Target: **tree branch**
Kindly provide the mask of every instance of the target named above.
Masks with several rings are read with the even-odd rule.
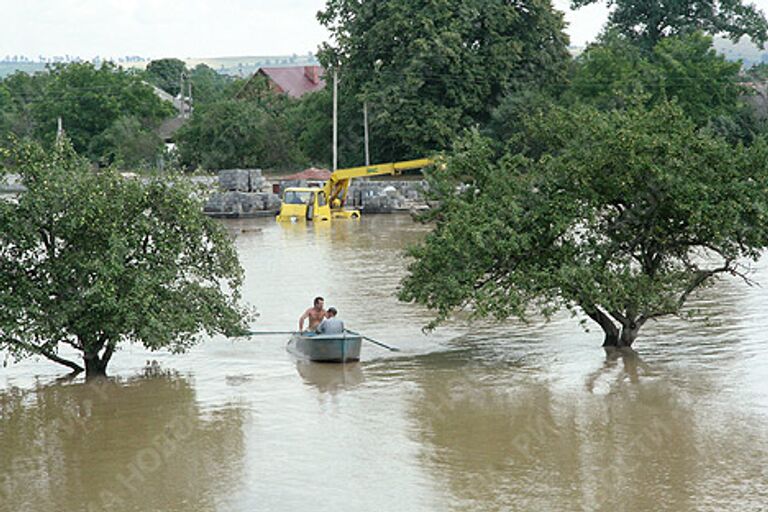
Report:
[[[594,305],[579,304],[581,308],[587,316],[600,325],[606,335],[618,336],[619,329],[609,317],[609,316]]]
[[[106,366],[110,360],[114,352],[116,344],[112,342],[109,342],[106,348],[102,357],[102,364],[103,364],[105,368]]]
[[[6,338],[2,342],[11,345],[17,345],[22,347],[31,352],[41,355],[50,360],[57,363],[70,368],[75,372],[80,372],[84,371],[84,368],[73,362],[62,358],[44,347],[36,345],[32,343],[27,343],[20,340]]]
[[[644,322],[648,320],[676,313],[685,303],[689,295],[711,277],[719,273],[728,272],[735,272],[731,267],[731,261],[727,260],[722,267],[708,270],[700,270],[685,290],[680,295],[674,308],[654,313],[641,316],[638,321]]]

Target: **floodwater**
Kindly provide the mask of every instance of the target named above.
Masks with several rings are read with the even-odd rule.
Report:
[[[429,317],[423,309],[399,303],[392,297],[404,272],[401,249],[422,237],[425,229],[404,216],[369,216],[358,222],[338,222],[330,226],[278,225],[271,219],[230,222],[247,274],[244,297],[261,312],[255,330],[290,330],[315,295],[323,295],[349,326],[404,350],[396,354],[366,344],[361,364],[323,365],[298,361],[285,351],[286,336],[264,336],[241,340],[209,339],[182,356],[128,346],[114,356],[110,381],[86,385],[81,377],[69,381],[55,364],[32,360],[0,368],[0,511],[361,511],[672,510],[677,511],[768,510],[768,290],[728,279],[699,294],[691,304],[701,318],[693,322],[671,319],[649,326],[637,343],[637,353],[604,353],[599,332],[583,332],[577,320],[563,315],[548,324],[450,325],[427,337],[419,330]],[[758,264],[754,278],[768,284],[768,260]]]

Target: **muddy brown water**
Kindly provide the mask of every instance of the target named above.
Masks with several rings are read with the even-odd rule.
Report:
[[[650,326],[637,342],[637,354],[604,353],[598,332],[583,332],[576,319],[562,316],[547,324],[452,325],[427,336],[419,330],[429,317],[422,309],[398,303],[392,296],[404,271],[401,249],[422,237],[425,229],[403,216],[370,216],[357,223],[335,223],[331,226],[277,225],[270,219],[230,222],[246,272],[245,299],[259,308],[258,330],[292,330],[302,310],[319,294],[336,307],[347,324],[375,338],[404,348],[397,354],[366,344],[362,363],[343,366],[300,363],[285,351],[285,336],[258,337],[247,340],[208,339],[184,355],[149,353],[137,346],[126,346],[113,358],[110,381],[97,384],[59,378],[65,373],[48,362],[29,360],[0,369],[0,511],[356,511],[659,510],[768,510],[768,290],[726,280],[698,295],[691,305],[709,321],[666,320]],[[757,265],[756,279],[768,285],[765,260]]]

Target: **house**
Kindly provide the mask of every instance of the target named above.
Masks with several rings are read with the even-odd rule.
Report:
[[[173,96],[155,85],[145,81],[141,82],[150,87],[155,95],[162,100],[172,104],[176,110],[183,117],[189,117],[192,111],[191,98],[189,97],[182,97],[181,95]]]
[[[162,100],[172,104],[177,112],[176,116],[164,120],[155,132],[163,141],[168,149],[173,149],[175,146],[175,138],[176,132],[189,120],[192,110],[190,98],[179,95],[175,97],[155,85],[148,82],[142,82],[152,88],[154,94]]]
[[[330,178],[332,172],[327,169],[321,169],[312,167],[298,173],[277,178],[278,183],[273,183],[273,193],[281,195],[285,187],[292,186],[322,186],[324,182]]]
[[[291,97],[298,98],[308,93],[321,90],[325,87],[324,72],[323,68],[318,65],[310,65],[306,66],[272,67],[262,67],[247,81],[250,82],[256,77],[263,77],[274,91],[286,94]],[[246,91],[249,87],[249,83],[246,83],[242,89]]]

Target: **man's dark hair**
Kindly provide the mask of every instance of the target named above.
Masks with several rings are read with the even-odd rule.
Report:
[[[326,311],[334,316],[338,315],[337,314],[337,312],[336,308],[332,307],[331,307]]]
[[[317,305],[319,301],[324,301],[324,298],[322,297],[316,297],[314,300],[313,304],[316,306]]]

